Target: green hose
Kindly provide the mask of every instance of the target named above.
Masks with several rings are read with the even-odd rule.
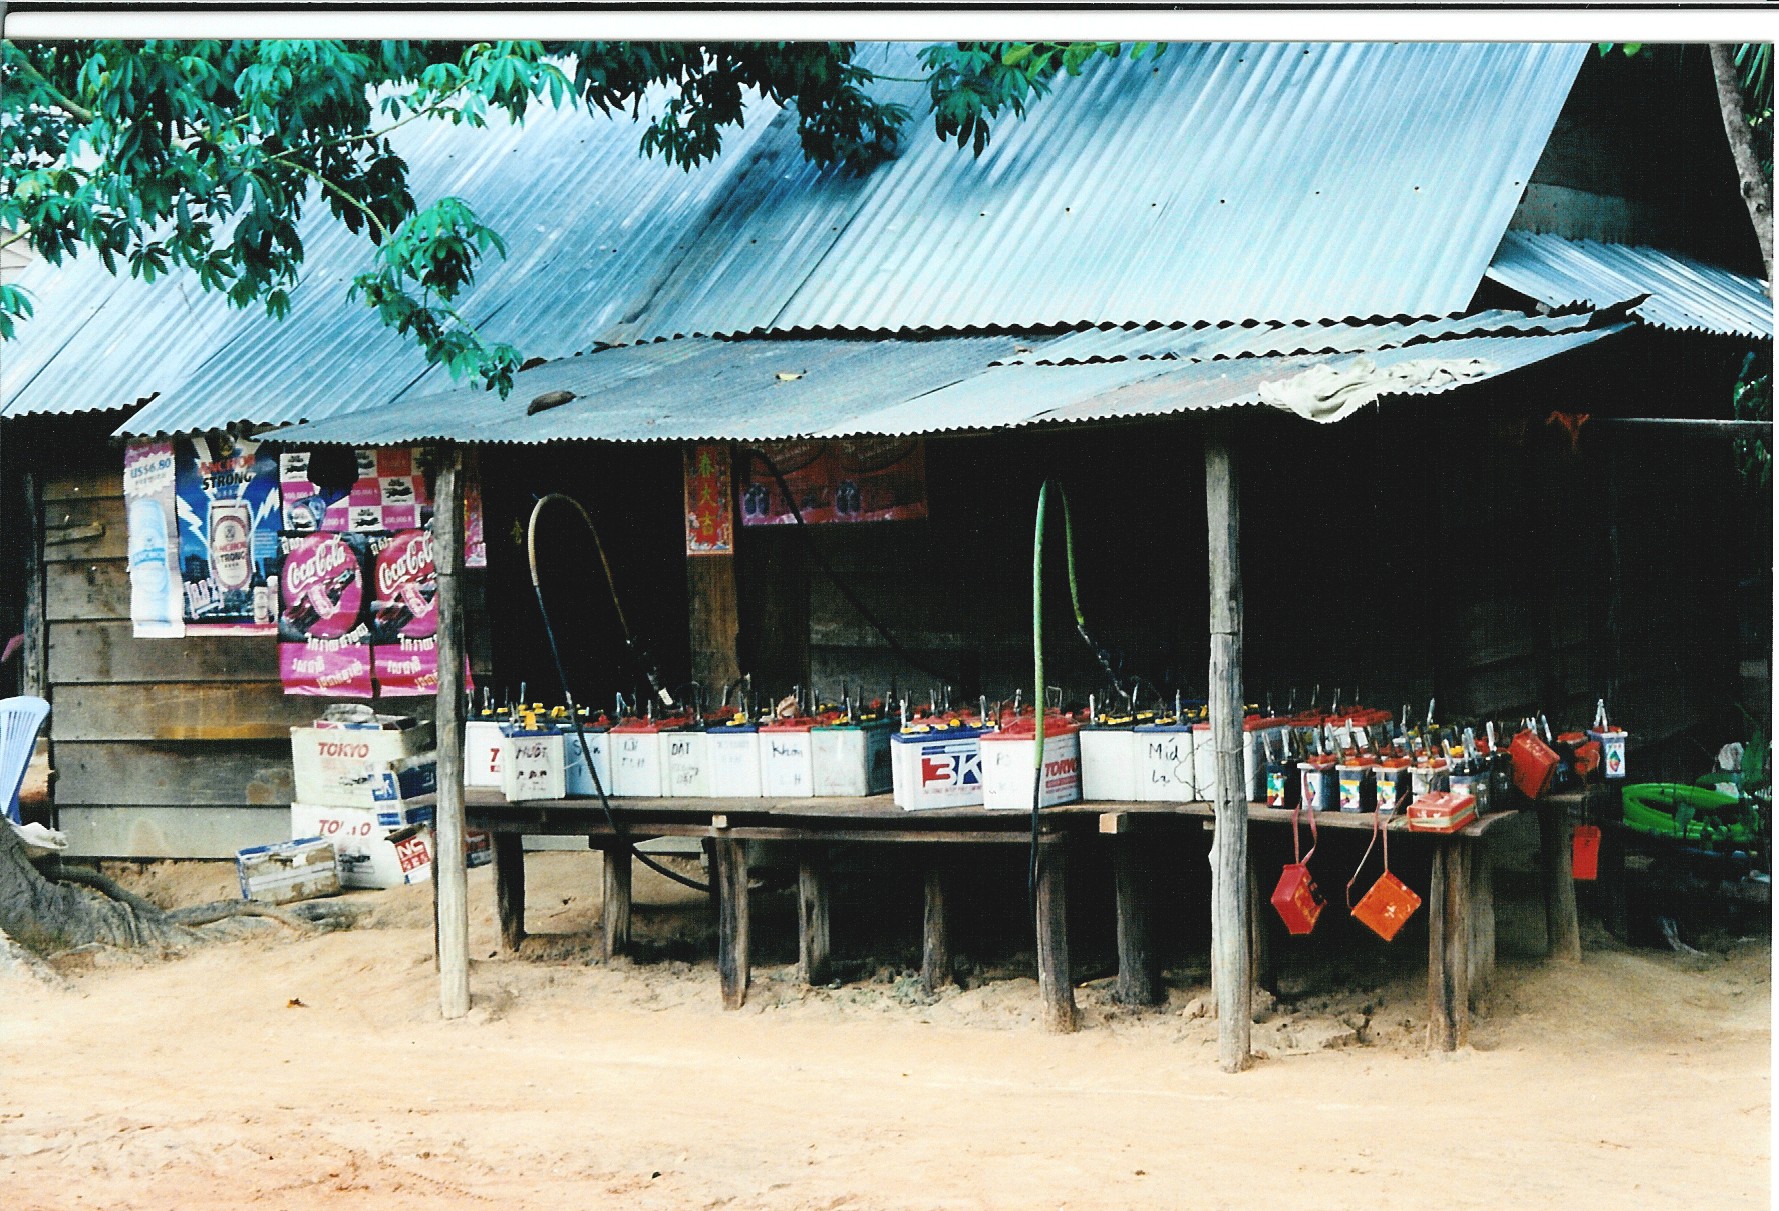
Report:
[[[1032,586],[1034,677],[1034,784],[1030,826],[1030,856],[1028,866],[1028,897],[1035,916],[1039,861],[1039,824],[1043,790],[1044,731],[1046,706],[1043,643],[1042,582],[1043,544],[1049,489],[1054,481],[1047,479],[1040,486],[1034,531]],[[1072,517],[1066,493],[1059,482],[1055,487],[1063,509],[1066,559],[1071,600],[1078,632],[1091,649],[1100,650],[1089,634],[1080,601],[1073,540]],[[1106,663],[1102,652],[1099,659]]]
[[[1622,792],[1623,820],[1627,827],[1644,834],[1705,843],[1722,841],[1745,846],[1755,839],[1755,831],[1734,815],[1741,802],[1737,797],[1699,787],[1673,783],[1647,783],[1627,786]]]

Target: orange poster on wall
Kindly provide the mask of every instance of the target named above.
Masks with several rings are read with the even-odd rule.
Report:
[[[797,523],[786,494],[788,489],[805,524],[926,519],[927,513],[923,441],[917,438],[872,437],[849,439],[770,442],[740,451],[738,458],[743,526]]]
[[[729,451],[726,445],[719,443],[695,443],[684,449],[684,486],[686,533],[686,550],[688,555],[725,555],[733,552],[733,510]]]

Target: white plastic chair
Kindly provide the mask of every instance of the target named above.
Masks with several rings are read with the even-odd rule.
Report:
[[[19,793],[35,748],[37,736],[50,710],[50,704],[41,697],[22,696],[0,700],[0,793],[5,795],[6,817],[16,823],[20,818]]]

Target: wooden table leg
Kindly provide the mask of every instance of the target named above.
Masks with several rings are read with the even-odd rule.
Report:
[[[715,862],[714,874],[719,900],[718,927],[718,968],[724,1009],[739,1009],[745,1002],[749,978],[749,941],[748,870],[744,841],[719,837],[715,841]]]
[[[1429,1050],[1450,1052],[1467,1043],[1470,1017],[1469,1000],[1470,885],[1469,874],[1470,845],[1464,838],[1443,837],[1435,845],[1429,897],[1429,976],[1428,980]]]
[[[1149,936],[1148,867],[1134,835],[1126,833],[1111,837],[1115,876],[1118,971],[1115,999],[1125,1005],[1146,1006],[1157,1003],[1159,983]]]
[[[1066,854],[1062,843],[1044,844],[1039,855],[1039,870],[1036,893],[1036,926],[1039,985],[1043,1022],[1048,1031],[1060,1033],[1074,1032],[1078,1025],[1078,1015],[1072,988],[1066,929]]]
[[[1485,838],[1475,838],[1462,841],[1469,850],[1469,896],[1470,936],[1468,966],[1470,991],[1473,999],[1484,995],[1493,977],[1496,960],[1496,920],[1494,907],[1492,858]]]
[[[1626,894],[1626,842],[1623,827],[1609,821],[1603,824],[1598,874],[1598,892],[1602,921],[1606,929],[1616,938],[1624,941],[1628,936],[1628,918]]]
[[[807,846],[800,856],[798,913],[799,935],[799,981],[810,986],[826,984],[830,977],[829,889],[829,865],[826,850],[819,846]]]
[[[631,941],[633,859],[629,846],[620,842],[607,846],[602,853],[603,893],[601,918],[603,955],[607,961],[627,950]]]
[[[1276,993],[1276,983],[1272,967],[1269,943],[1269,926],[1274,914],[1264,892],[1256,865],[1254,850],[1250,843],[1247,864],[1250,967],[1253,987]]]
[[[929,860],[925,875],[923,924],[922,985],[928,994],[953,982],[953,969],[946,912],[944,857],[936,855]]]
[[[492,837],[492,854],[501,950],[509,954],[518,952],[524,939],[525,889],[523,838],[518,832],[493,832]]]
[[[1539,822],[1541,875],[1545,902],[1549,957],[1565,961],[1578,962],[1582,958],[1572,864],[1572,829],[1567,807],[1564,803],[1547,801],[1536,804]]]

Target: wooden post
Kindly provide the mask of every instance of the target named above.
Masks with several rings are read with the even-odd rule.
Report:
[[[1493,978],[1496,962],[1496,924],[1493,894],[1493,863],[1486,838],[1480,837],[1464,841],[1469,849],[1469,899],[1470,931],[1468,965],[1470,991],[1473,999],[1482,996]]]
[[[1539,802],[1534,805],[1539,819],[1541,876],[1546,910],[1548,953],[1550,958],[1571,962],[1580,962],[1581,948],[1572,863],[1572,831],[1567,803],[1558,798]]]
[[[21,621],[23,640],[20,652],[19,688],[22,695],[48,698],[44,552],[44,520],[39,477],[28,470],[23,476],[23,493],[25,500],[24,598]]]
[[[934,855],[929,861],[925,874],[922,962],[921,978],[923,987],[929,994],[953,982],[953,970],[946,914],[943,857]]]
[[[1268,936],[1270,904],[1262,901],[1262,886],[1255,863],[1251,846],[1248,855],[1248,908],[1249,920],[1250,970],[1254,987],[1277,991],[1270,962],[1270,949]]]
[[[723,1008],[739,1009],[745,1002],[749,978],[749,939],[748,870],[744,841],[718,836],[714,844],[716,862],[714,872],[719,902],[718,935],[718,967]]]
[[[1122,833],[1112,838],[1116,902],[1116,936],[1118,956],[1118,970],[1115,999],[1121,1003],[1134,1006],[1152,1005],[1159,1001],[1157,971],[1149,936],[1148,905],[1148,865],[1133,833]]]
[[[1429,974],[1428,983],[1429,1049],[1436,1051],[1452,1051],[1468,1042],[1469,1019],[1469,871],[1470,844],[1467,838],[1452,836],[1436,841],[1428,900],[1429,914]]]
[[[800,856],[798,913],[799,929],[799,980],[807,986],[825,985],[830,978],[830,961],[828,859],[825,849],[809,845]]]
[[[603,957],[608,961],[628,949],[631,938],[633,860],[629,845],[617,840],[602,851],[602,875],[603,891],[601,916]]]
[[[686,557],[692,678],[704,687],[712,702],[720,689],[735,681],[740,674],[736,644],[739,628],[734,555],[700,555]]]
[[[1036,914],[1037,956],[1042,1019],[1046,1030],[1057,1033],[1073,1032],[1078,1027],[1078,1016],[1073,994],[1066,928],[1066,853],[1060,840],[1042,846],[1039,855]]]
[[[498,831],[492,834],[494,878],[501,947],[508,954],[518,953],[524,939],[525,889],[523,838],[519,833]]]
[[[438,687],[435,717],[437,761],[435,881],[438,911],[436,940],[440,967],[440,1003],[442,1015],[448,1019],[463,1017],[469,1011],[467,877],[465,857],[464,724],[465,713],[463,607],[461,576],[463,536],[462,455],[460,447],[450,443],[440,448],[434,491],[434,514],[431,522],[436,581]]]
[[[1210,609],[1209,715],[1216,760],[1214,807],[1216,824],[1212,846],[1212,971],[1218,1009],[1219,1065],[1227,1072],[1240,1072],[1249,1060],[1253,987],[1249,927],[1247,794],[1243,785],[1242,726],[1242,587],[1239,556],[1239,500],[1229,417],[1215,416],[1207,423],[1205,451]]]

